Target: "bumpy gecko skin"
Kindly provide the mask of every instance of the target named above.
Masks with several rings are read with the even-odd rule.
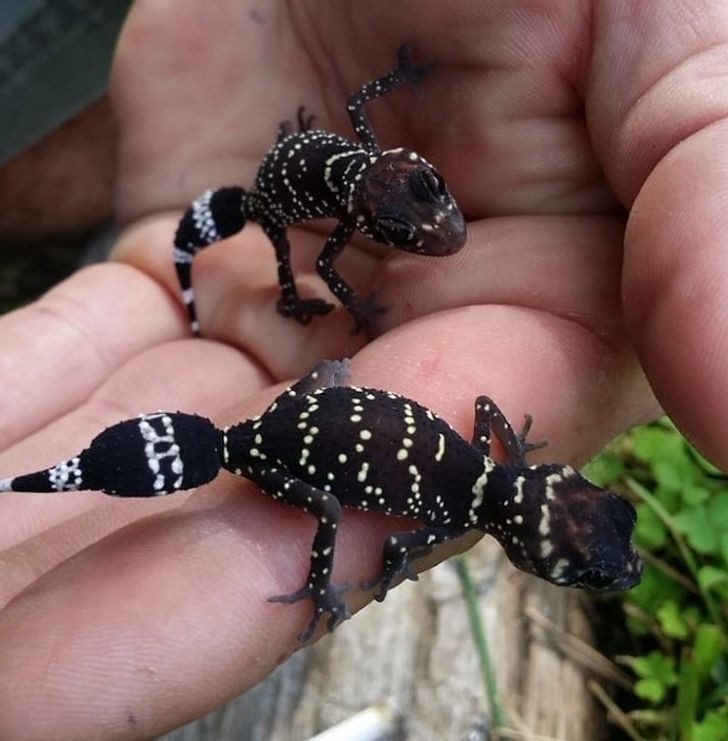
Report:
[[[408,45],[398,51],[398,68],[366,85],[348,99],[347,110],[359,142],[351,141],[339,135],[311,129],[312,117],[305,117],[303,107],[298,112],[298,132],[289,121],[281,124],[277,141],[263,159],[251,191],[236,186],[207,191],[192,204],[180,222],[174,242],[174,261],[193,333],[200,334],[190,273],[194,257],[201,248],[240,232],[248,219],[258,222],[275,248],[281,294],[278,310],[305,325],[316,315],[328,313],[334,306],[321,299],[301,299],[298,293],[291,266],[286,230],[291,225],[322,217],[335,217],[339,222],[328,238],[316,264],[317,272],[355,320],[355,330],[363,329],[370,337],[376,331],[376,317],[382,310],[372,298],[362,300],[336,271],[334,263],[355,230],[378,242],[417,254],[437,256],[455,254],[466,242],[466,226],[462,214],[439,173],[424,158],[412,150],[397,148],[383,151],[364,112],[364,104],[406,84],[419,82],[428,69],[413,63]]]
[[[558,585],[600,589],[628,589],[640,580],[641,562],[631,543],[636,513],[628,501],[587,481],[571,467],[557,464],[526,465],[525,453],[543,445],[525,442],[531,418],[517,435],[493,402],[483,395],[476,400],[473,441],[465,440],[443,420],[413,401],[386,391],[344,385],[348,374],[347,361],[323,361],[315,370],[280,395],[262,415],[221,430],[205,417],[177,412],[156,412],[118,423],[102,432],[78,455],[43,471],[0,480],[0,491],[67,491],[94,489],[120,496],[154,496],[199,486],[213,479],[222,467],[259,485],[270,496],[312,514],[318,520],[307,579],[298,591],[270,599],[283,603],[312,598],[314,615],[299,639],[307,642],[326,612],[330,631],[349,616],[343,596],[346,586],[331,583],[337,529],[342,506],[409,517],[420,525],[391,535],[384,542],[382,572],[360,586],[376,590],[375,598],[382,601],[393,582],[403,577],[417,578],[410,565],[437,544],[475,529],[495,536],[516,567]],[[504,462],[496,462],[490,455],[492,433],[496,435],[507,454]]]

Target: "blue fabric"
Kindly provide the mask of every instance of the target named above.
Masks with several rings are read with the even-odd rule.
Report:
[[[18,153],[101,96],[106,89],[114,45],[132,0],[0,0],[0,153],[0,164]]]

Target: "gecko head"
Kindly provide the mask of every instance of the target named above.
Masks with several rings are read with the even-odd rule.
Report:
[[[464,218],[442,177],[425,159],[412,150],[396,149],[371,156],[369,165],[364,169],[352,192],[351,209],[357,214],[356,227],[364,234],[379,242],[391,245],[406,251],[435,256],[454,254],[462,248],[466,239],[466,226]]]
[[[628,589],[639,582],[642,568],[641,560],[631,542],[636,517],[634,508],[624,497],[594,485],[569,466],[541,465],[516,469],[509,497],[498,508],[498,517],[491,530],[501,543],[511,561],[519,568],[555,584],[597,590],[615,590]]]

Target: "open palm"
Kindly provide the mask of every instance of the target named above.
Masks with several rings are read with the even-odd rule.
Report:
[[[119,46],[111,89],[121,126],[118,210],[128,225],[114,252],[115,261],[78,273],[37,303],[1,319],[2,476],[40,467],[75,453],[102,427],[142,411],[164,408],[198,411],[226,424],[262,410],[286,380],[303,374],[321,357],[353,356],[354,382],[403,392],[435,410],[467,435],[475,395],[489,393],[516,422],[526,410],[535,416],[534,436],[551,442],[542,457],[581,462],[618,431],[657,414],[659,401],[717,463],[728,464],[726,425],[721,425],[726,373],[725,249],[722,207],[728,183],[725,75],[728,13],[719,2],[695,2],[692,14],[677,3],[387,2],[268,2],[255,12],[231,0],[203,5],[192,0],[137,0]],[[311,605],[280,606],[264,598],[296,588],[305,572],[314,521],[267,498],[245,482],[223,475],[201,491],[155,500],[117,500],[97,494],[2,495],[0,514],[0,736],[12,738],[57,738],[150,736],[202,713],[265,676],[294,647]],[[255,224],[198,257],[194,279],[204,340],[189,337],[171,260],[171,239],[182,210],[202,189],[223,184],[249,185],[279,123],[304,103],[321,128],[351,135],[343,102],[346,93],[393,67],[395,48],[407,40],[438,64],[418,95],[406,89],[371,104],[368,111],[383,145],[416,148],[443,173],[469,220],[469,244],[455,256],[435,260],[381,249],[362,239],[346,249],[337,265],[360,293],[375,291],[390,310],[382,319],[383,334],[370,344],[349,333],[351,318],[341,309],[304,327],[279,315],[273,249]],[[382,517],[349,512],[339,537],[337,580],[360,580],[376,571],[383,534],[393,526]],[[301,294],[329,298],[313,267],[330,224],[314,224],[289,231]]]

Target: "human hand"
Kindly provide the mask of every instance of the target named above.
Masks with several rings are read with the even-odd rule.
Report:
[[[535,417],[534,439],[550,439],[542,458],[581,462],[616,433],[659,412],[641,370],[645,368],[666,409],[714,460],[726,466],[722,402],[721,220],[722,150],[720,44],[728,29],[728,18],[718,3],[703,3],[687,23],[662,3],[545,8],[528,3],[270,4],[257,14],[227,0],[212,4],[137,0],[119,49],[112,90],[122,126],[118,211],[130,224],[111,263],[77,274],[36,305],[0,320],[4,412],[2,475],[29,470],[73,454],[107,423],[159,407],[199,412],[225,424],[257,412],[274,396],[277,382],[304,374],[320,357],[354,356],[354,382],[398,390],[430,407],[468,434],[475,395],[488,392],[516,422],[526,410]],[[296,588],[305,572],[312,522],[236,480],[224,476],[192,495],[125,501],[99,495],[2,495],[3,610],[0,617],[0,736],[78,738],[104,730],[118,737],[149,736],[194,717],[261,679],[295,644],[311,607],[267,604],[266,597]],[[372,104],[368,110],[383,144],[412,146],[439,167],[469,218],[469,243],[460,254],[440,260],[392,252],[382,260],[369,242],[346,248],[338,264],[357,290],[377,289],[390,310],[383,318],[385,333],[369,345],[349,335],[350,319],[342,309],[303,328],[278,314],[273,250],[256,227],[199,255],[194,278],[204,340],[189,339],[172,268],[171,239],[181,211],[202,189],[219,184],[251,184],[260,157],[273,141],[278,122],[304,103],[323,128],[350,134],[343,103],[345,94],[390,67],[399,43],[413,40],[439,63],[417,100],[406,90]],[[357,580],[374,574],[387,521],[374,515],[347,512],[339,539],[337,580]],[[302,295],[326,295],[312,268],[326,232],[309,227],[289,231]],[[626,235],[620,202],[631,209]]]

